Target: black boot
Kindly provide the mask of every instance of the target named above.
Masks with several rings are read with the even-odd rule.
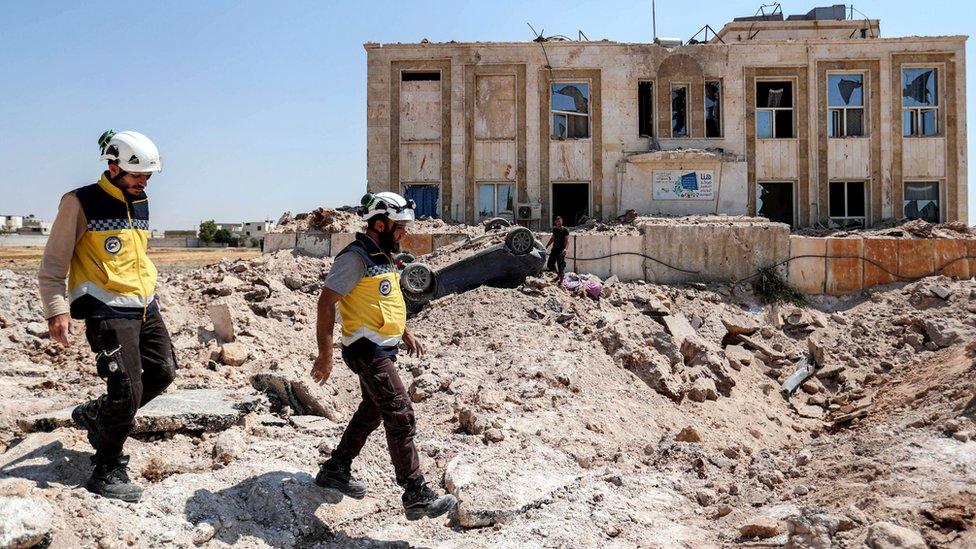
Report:
[[[458,500],[450,494],[439,495],[430,488],[422,478],[407,487],[402,497],[407,520],[414,521],[425,517],[430,518],[438,517],[448,512],[456,506]]]
[[[127,471],[129,460],[128,456],[121,456],[113,460],[103,463],[96,464],[91,477],[84,487],[91,492],[107,498],[111,498],[133,503],[139,502],[143,489],[130,481]]]
[[[89,442],[97,453],[99,449],[100,431],[100,419],[99,415],[100,401],[95,399],[76,406],[73,410],[71,415],[72,419],[76,426],[87,431],[87,437]]]
[[[351,466],[339,463],[332,459],[328,459],[321,467],[315,479],[315,483],[321,487],[335,490],[347,496],[357,499],[363,499],[367,492],[367,487],[365,483],[357,479],[351,475]]]

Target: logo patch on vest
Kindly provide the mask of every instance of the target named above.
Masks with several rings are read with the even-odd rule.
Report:
[[[119,237],[115,236],[111,236],[105,239],[104,246],[105,250],[109,253],[113,255],[117,254],[121,251],[122,247],[122,243]]]
[[[388,280],[383,280],[379,286],[379,291],[383,296],[387,296],[391,293],[392,286],[391,282]]]

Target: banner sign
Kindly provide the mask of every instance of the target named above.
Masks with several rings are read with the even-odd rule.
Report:
[[[713,200],[713,185],[714,171],[661,170],[654,170],[652,174],[653,182],[653,200]]]

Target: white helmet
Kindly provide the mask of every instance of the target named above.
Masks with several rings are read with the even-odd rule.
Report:
[[[120,168],[126,172],[141,173],[157,172],[161,171],[162,163],[159,152],[155,144],[147,137],[140,133],[132,131],[125,131],[116,133],[110,129],[100,136],[99,143],[102,154],[100,160],[117,161]]]
[[[366,221],[378,215],[385,215],[390,219],[394,221],[413,221],[415,218],[414,210],[416,206],[412,199],[406,199],[397,193],[389,192],[382,192],[375,194],[368,194],[364,196],[361,202],[362,207],[361,214]]]

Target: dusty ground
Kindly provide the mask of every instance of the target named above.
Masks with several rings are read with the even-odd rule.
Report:
[[[260,250],[252,248],[150,248],[149,255],[161,271],[195,268],[210,264],[221,260],[250,259],[260,255]],[[36,272],[43,255],[44,248],[37,246],[29,247],[0,247],[0,268],[26,274]]]
[[[364,501],[337,500],[311,483],[317,466],[330,452],[359,400],[357,380],[340,362],[326,388],[311,387],[306,376],[314,355],[314,304],[331,261],[279,253],[245,261],[229,261],[161,277],[158,295],[181,363],[174,389],[206,387],[251,392],[256,374],[284,380],[290,391],[270,393],[266,404],[223,433],[163,433],[130,439],[131,469],[147,492],[138,506],[101,499],[83,490],[90,450],[80,430],[62,427],[49,433],[24,433],[16,420],[78,402],[102,391],[81,336],[65,351],[44,336],[31,277],[0,269],[0,452],[0,493],[48,505],[54,546],[148,546],[171,545],[307,547],[715,547],[742,544],[801,547],[974,546],[976,499],[976,360],[976,282],[934,278],[876,289],[856,297],[816,299],[808,308],[766,305],[747,288],[719,284],[678,286],[631,283],[611,285],[599,300],[566,291],[538,278],[514,290],[485,288],[435,301],[409,324],[427,344],[428,356],[399,360],[418,418],[418,443],[427,479],[461,499],[459,513],[450,520],[406,522],[381,432],[373,435],[353,469],[372,490]],[[246,361],[238,366],[225,365],[206,308],[212,302],[229,305]],[[813,356],[817,372],[790,398],[780,394],[780,385],[804,359]],[[477,242],[447,251],[432,264],[479,249]]]

